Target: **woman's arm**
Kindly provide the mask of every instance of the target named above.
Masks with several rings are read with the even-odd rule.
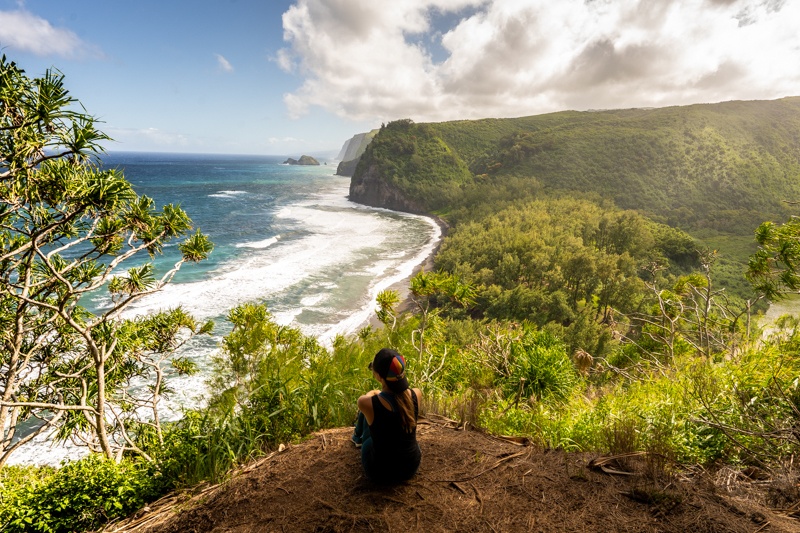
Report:
[[[372,406],[372,397],[380,393],[381,392],[377,390],[373,390],[357,398],[357,404],[358,408],[364,415],[368,425],[371,425],[374,419],[374,412]]]

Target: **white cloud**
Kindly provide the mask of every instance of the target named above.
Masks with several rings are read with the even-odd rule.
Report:
[[[281,69],[287,72],[293,72],[295,67],[293,59],[291,53],[288,49],[280,49],[274,58],[271,58],[271,60],[277,63]]]
[[[55,27],[48,21],[25,10],[21,9],[14,11],[0,11],[0,47],[6,47],[43,56],[56,55],[67,58],[76,58],[90,56],[98,57],[102,55],[95,47],[84,42],[73,32],[67,29]]]
[[[218,67],[224,72],[230,73],[234,71],[234,69],[230,62],[226,58],[220,54],[214,54],[218,64]]]
[[[776,0],[487,0],[414,0],[386,3],[369,0],[298,0],[283,16],[285,47],[277,56],[279,65],[304,77],[301,87],[283,97],[291,115],[300,116],[314,105],[354,120],[382,121],[405,117],[426,121],[497,116],[520,116],[560,110],[674,105],[735,99],[767,99],[800,94],[800,2]],[[437,61],[432,45],[444,50],[443,60]],[[449,27],[435,27],[441,20],[450,20]]]

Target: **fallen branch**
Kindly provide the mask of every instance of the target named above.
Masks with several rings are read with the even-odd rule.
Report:
[[[606,474],[617,475],[634,475],[634,473],[620,470],[607,466],[610,463],[619,459],[649,455],[652,453],[648,452],[633,452],[631,453],[621,454],[599,458],[594,458],[588,462],[587,467],[593,470],[599,470]]]
[[[461,487],[457,482],[453,481],[451,481],[450,484],[452,486],[465,495],[467,494],[466,490]]]
[[[475,475],[453,480],[432,480],[438,482],[455,483],[460,482],[469,481],[478,477],[498,467],[503,463],[527,453],[527,451],[523,451],[513,454],[509,455],[499,460],[489,467]]]
[[[470,483],[470,485],[473,489],[475,493],[476,500],[478,501],[479,505],[479,513],[482,514],[483,508],[483,499],[477,487],[472,483]]]
[[[771,522],[767,521],[760,527],[756,530],[755,529],[754,533],[758,533],[763,530],[771,524]]]

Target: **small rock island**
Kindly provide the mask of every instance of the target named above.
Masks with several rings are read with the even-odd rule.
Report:
[[[320,163],[313,157],[307,155],[303,155],[298,159],[288,158],[283,164],[296,165],[320,165]]]

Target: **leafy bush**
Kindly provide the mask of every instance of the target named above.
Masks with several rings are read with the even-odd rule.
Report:
[[[503,387],[508,397],[530,398],[532,400],[550,400],[563,401],[568,398],[579,381],[577,373],[566,351],[563,343],[547,332],[541,332],[527,329],[521,338],[510,345],[510,373],[503,381]]]
[[[59,469],[38,468],[30,469],[13,468],[2,471],[3,486],[0,504],[0,526],[4,532],[37,532],[52,533],[91,530],[95,529],[110,519],[126,516],[157,496],[161,490],[161,476],[151,467],[139,461],[124,460],[120,464],[97,455],[90,455],[83,459],[66,464]]]

